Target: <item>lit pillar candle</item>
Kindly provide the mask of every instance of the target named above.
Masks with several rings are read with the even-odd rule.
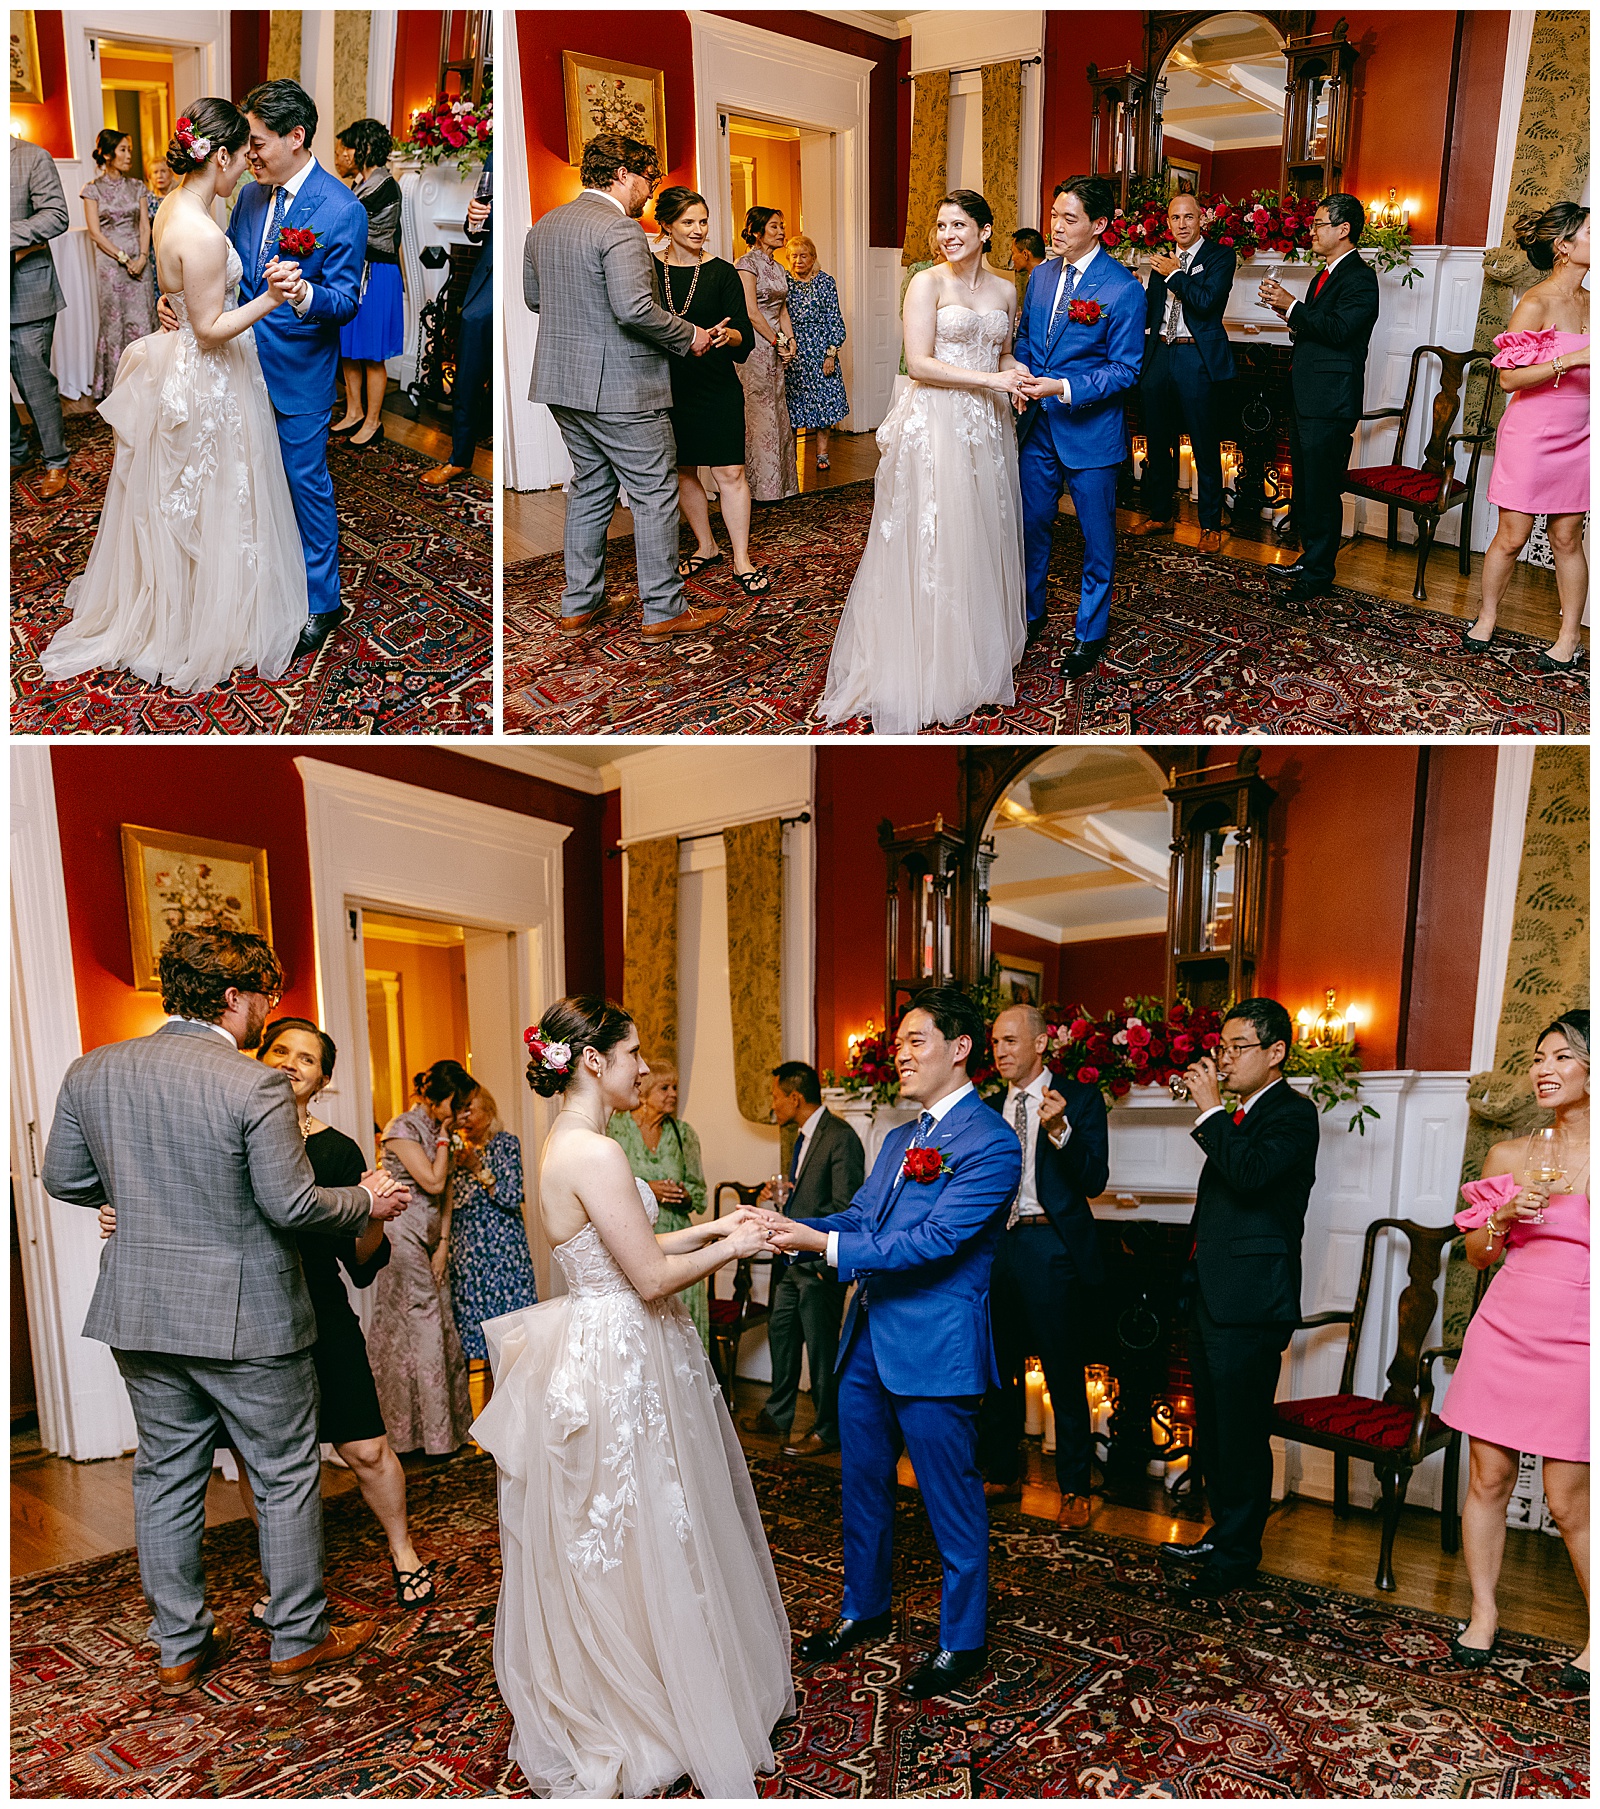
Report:
[[[1025,1374],[1025,1435],[1037,1436],[1044,1430],[1043,1400],[1045,1395],[1045,1383],[1042,1371],[1030,1367]]]
[[[1193,457],[1190,445],[1187,441],[1180,443],[1179,456],[1179,488],[1190,489],[1193,475]]]
[[[1056,1450],[1056,1433],[1054,1412],[1049,1391],[1045,1390],[1042,1394],[1043,1424],[1043,1432],[1042,1451],[1048,1455]]]

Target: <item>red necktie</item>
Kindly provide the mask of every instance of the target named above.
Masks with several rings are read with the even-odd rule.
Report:
[[[1311,299],[1315,300],[1320,293],[1322,288],[1328,279],[1329,271],[1326,267],[1318,274],[1311,293]]]
[[[1232,1121],[1236,1126],[1242,1124],[1246,1115],[1243,1106],[1232,1112]]]

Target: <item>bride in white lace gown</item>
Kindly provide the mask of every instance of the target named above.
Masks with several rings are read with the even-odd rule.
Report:
[[[907,288],[903,315],[907,372],[877,438],[880,453],[871,526],[834,643],[819,711],[830,724],[868,713],[878,734],[914,734],[929,723],[956,724],[981,707],[1015,702],[1013,672],[1026,646],[1022,519],[1013,397],[1028,373],[1009,355],[1018,303],[1014,284],[990,271],[985,262],[993,218],[982,196],[960,190],[937,209],[938,245],[945,262],[915,275]]]
[[[140,678],[188,694],[211,689],[242,666],[276,679],[290,663],[308,608],[304,557],[276,430],[251,328],[298,286],[298,267],[286,262],[268,266],[272,285],[259,299],[238,308],[239,259],[210,215],[212,201],[229,196],[246,167],[247,121],[227,100],[205,99],[195,104],[169,149],[168,163],[184,180],[162,201],[152,236],[163,295],[170,297],[183,325],[133,341],[122,355],[113,389],[98,410],[115,430],[115,461],[88,565],[65,594],[73,618],[54,636],[41,661],[46,678],[58,680],[97,668],[127,667]]]
[[[559,1000],[529,1034],[529,1084],[563,1102],[540,1159],[539,1212],[567,1293],[485,1324],[494,1391],[472,1434],[497,1459],[503,1572],[494,1637],[495,1676],[516,1724],[509,1753],[538,1796],[643,1796],[687,1775],[706,1798],[754,1796],[756,1774],[774,1769],[771,1730],[794,1711],[789,1630],[750,1478],[731,1421],[679,1292],[731,1259],[768,1249],[760,1224],[742,1215],[655,1236],[656,1202],[605,1131],[612,1112],[635,1108],[646,1067],[627,1014],[600,999]]]

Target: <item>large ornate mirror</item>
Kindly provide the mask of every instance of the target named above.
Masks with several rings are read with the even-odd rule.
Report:
[[[1279,30],[1260,14],[1236,12],[1208,16],[1187,30],[1166,56],[1158,72],[1164,87],[1162,107],[1162,150],[1171,191],[1224,194],[1237,202],[1255,189],[1279,187],[1288,67]]]

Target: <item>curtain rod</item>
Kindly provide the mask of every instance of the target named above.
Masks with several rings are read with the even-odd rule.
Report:
[[[723,835],[726,831],[718,830],[678,836],[676,840],[679,846],[701,839],[714,839]],[[778,819],[781,827],[786,827],[798,824],[808,824],[813,820],[810,811],[804,811],[797,815],[782,816]],[[619,842],[612,848],[605,851],[607,858],[614,858],[632,844]],[[639,838],[644,841],[653,838]]]
[[[995,64],[973,66],[969,68],[954,68],[944,72],[949,76],[956,76],[971,73],[981,73],[983,69],[1012,59],[997,59]],[[1042,64],[1042,54],[1031,58],[1019,60],[1019,67],[1037,66]],[[904,85],[914,81],[917,73],[938,73],[937,69],[910,74],[899,78],[900,84]]]

